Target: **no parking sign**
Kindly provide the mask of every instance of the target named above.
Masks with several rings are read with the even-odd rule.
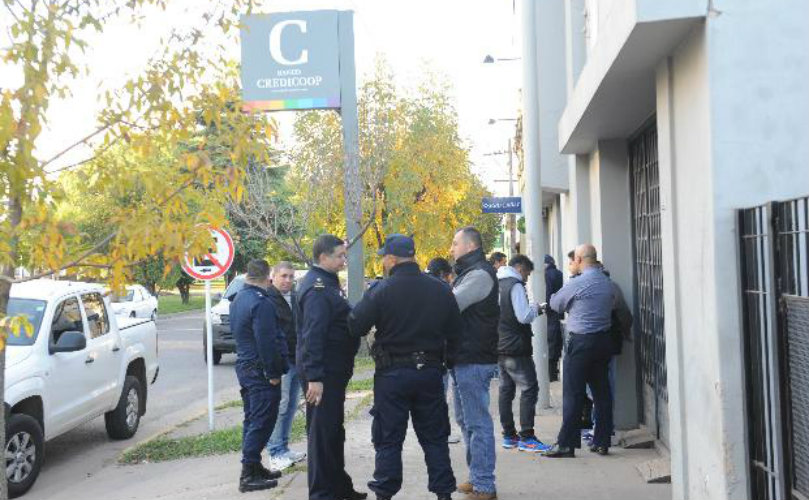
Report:
[[[193,257],[186,254],[181,263],[183,269],[190,277],[205,281],[206,337],[206,357],[208,372],[208,398],[209,430],[214,430],[214,397],[213,374],[213,340],[211,314],[211,281],[225,274],[233,263],[235,250],[233,241],[230,235],[222,229],[209,227],[213,244],[203,256]]]
[[[224,275],[233,263],[235,250],[233,241],[231,237],[225,230],[211,227],[210,231],[214,244],[205,255],[198,257],[192,257],[186,254],[182,262],[182,267],[185,272],[194,278],[202,280],[212,280]]]

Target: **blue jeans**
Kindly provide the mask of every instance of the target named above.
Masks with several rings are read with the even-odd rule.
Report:
[[[281,398],[278,416],[273,432],[266,446],[268,453],[271,457],[280,455],[289,451],[288,447],[290,434],[294,418],[297,410],[301,389],[301,385],[295,365],[290,364],[288,372],[282,377],[281,390]]]
[[[469,470],[469,480],[476,492],[491,493],[496,492],[495,481],[495,443],[493,422],[489,411],[490,399],[490,384],[497,371],[497,364],[470,364],[457,366],[452,370],[455,412],[456,420],[461,429],[467,449],[466,459]]]

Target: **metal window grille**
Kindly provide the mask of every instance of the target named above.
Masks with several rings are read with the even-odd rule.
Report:
[[[809,373],[809,197],[783,202],[776,202],[739,211],[740,255],[747,398],[747,416],[752,498],[771,500],[809,500]]]
[[[657,398],[667,402],[665,351],[663,284],[658,156],[656,127],[652,125],[644,130],[629,143],[630,159],[635,271],[635,328],[641,380],[652,388]]]

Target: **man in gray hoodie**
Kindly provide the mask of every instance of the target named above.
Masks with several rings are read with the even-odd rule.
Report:
[[[551,448],[537,439],[534,430],[535,411],[538,395],[538,381],[533,356],[531,323],[542,313],[537,303],[530,303],[526,292],[525,283],[534,269],[534,263],[525,255],[515,255],[506,266],[498,268],[499,300],[501,311],[498,326],[498,362],[500,370],[499,411],[503,434],[502,447],[508,449],[517,448],[521,451],[532,453],[541,452]],[[516,431],[512,407],[517,387],[520,389],[520,433]]]

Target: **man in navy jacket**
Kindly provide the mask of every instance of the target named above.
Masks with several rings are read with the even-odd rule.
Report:
[[[287,370],[287,350],[283,333],[277,326],[275,308],[268,294],[270,268],[266,260],[254,259],[248,263],[244,287],[238,292],[230,305],[230,319],[237,350],[236,374],[240,384],[244,410],[242,458],[242,470],[239,487],[241,492],[262,490],[277,486],[277,479],[282,474],[266,470],[261,463],[261,452],[268,440],[276,423],[281,395],[280,388],[281,377]]]

